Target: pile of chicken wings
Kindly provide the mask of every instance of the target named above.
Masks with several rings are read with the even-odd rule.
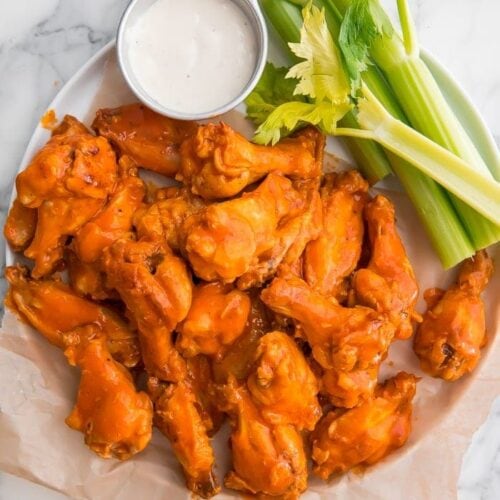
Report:
[[[199,124],[163,118],[140,104],[98,110],[91,131],[73,117],[67,115],[16,181],[17,194],[3,231],[11,247],[31,261],[30,267],[19,265],[6,268],[9,291],[6,304],[50,342],[60,348],[71,365],[81,368],[81,380],[74,409],[66,420],[67,425],[83,433],[86,444],[101,457],[128,459],[148,446],[154,425],[167,437],[181,465],[190,491],[206,498],[219,492],[211,439],[226,419],[230,420],[232,468],[225,476],[224,486],[251,494],[296,498],[307,488],[309,458],[315,475],[324,478],[375,463],[407,441],[417,377],[404,372],[380,383],[377,374],[392,342],[410,338],[417,323],[414,346],[424,371],[451,381],[474,369],[486,340],[484,310],[480,296],[493,269],[486,251],[465,262],[455,285],[447,292],[435,289],[425,293],[429,308],[423,317],[415,311],[418,283],[396,228],[394,206],[385,196],[370,197],[368,184],[356,170],[322,175],[324,135],[309,127],[271,147],[254,145],[226,124]],[[179,181],[177,186],[159,187],[140,179],[140,167]]]

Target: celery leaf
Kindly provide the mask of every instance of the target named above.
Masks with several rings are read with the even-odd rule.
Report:
[[[350,109],[349,103],[343,106],[339,106],[325,100],[318,103],[295,102],[291,102],[281,105],[272,112],[264,123],[258,128],[254,137],[255,142],[262,144],[275,143],[279,141],[281,137],[287,135],[301,125],[308,124],[314,125],[320,128],[325,134],[333,134],[337,123]]]
[[[305,102],[306,98],[302,96],[294,96],[294,90],[297,84],[297,80],[285,78],[289,68],[283,67],[276,67],[271,63],[267,63],[262,75],[257,85],[245,100],[247,108],[247,117],[253,121],[256,125],[262,124],[267,118],[279,105],[293,101],[298,101]]]
[[[309,2],[302,12],[303,20],[300,42],[288,44],[295,55],[303,60],[291,68],[286,75],[286,79],[295,79],[296,83],[291,101],[280,105],[273,110],[259,127],[254,138],[256,142],[264,144],[271,143],[275,144],[282,136],[288,134],[298,127],[307,124],[317,125],[324,133],[333,134],[337,123],[352,107],[350,96],[351,91],[349,79],[344,68],[341,56],[329,32],[324,12]],[[252,113],[260,119],[267,111],[272,110],[270,106],[262,107],[260,100],[261,108],[257,113],[253,108]],[[269,86],[269,81],[264,86]]]
[[[350,84],[344,69],[340,54],[329,31],[325,18],[325,11],[309,3],[303,10],[303,23],[300,42],[296,43],[289,43],[289,47],[296,56],[304,60],[291,68],[287,75],[288,78],[298,78],[299,82],[294,93],[311,97],[319,101],[327,99],[336,104],[343,105],[348,101],[350,92]]]
[[[345,60],[346,67],[351,80],[352,89],[355,96],[361,85],[361,75],[367,68],[370,63],[369,54],[373,41],[380,37],[392,37],[394,30],[392,25],[389,19],[377,0],[353,0],[346,12],[341,25],[338,42]]]

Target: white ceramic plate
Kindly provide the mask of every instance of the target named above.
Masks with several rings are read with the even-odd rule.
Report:
[[[25,475],[56,489],[62,489],[72,496],[83,495],[98,498],[105,478],[107,498],[131,498],[153,486],[164,492],[163,498],[188,498],[179,469],[172,458],[164,439],[156,433],[151,446],[137,458],[125,463],[101,460],[84,448],[81,435],[64,426],[63,420],[71,408],[76,381],[61,354],[27,327],[23,327],[17,339],[17,352],[30,351],[26,357],[33,361],[45,361],[40,369],[45,376],[42,385],[48,399],[50,395],[51,413],[44,416],[46,424],[56,428],[62,440],[55,445],[62,456],[78,454],[78,467],[70,467],[74,485],[68,486],[70,472],[61,471],[58,482],[44,470],[60,467],[60,457],[45,456],[46,449],[34,450],[44,465],[32,470],[33,464],[26,466]],[[58,117],[71,114],[90,124],[98,107],[111,107],[134,101],[134,96],[127,87],[117,67],[113,42],[105,47],[84,65],[62,89],[49,107],[55,110]],[[401,456],[412,452],[420,442],[432,434],[432,429],[448,411],[452,411],[457,400],[465,396],[468,387],[478,375],[479,371],[452,385],[426,377],[420,382],[415,403],[414,430],[407,445],[370,470],[367,474],[373,474]],[[452,278],[451,273],[444,273],[426,238],[407,197],[391,182],[380,188],[396,203],[399,229],[404,240],[422,290],[432,286],[446,286]],[[498,161],[493,140],[484,123],[466,95],[441,66],[427,54],[426,61],[455,111],[487,162]],[[403,369],[422,376],[411,348],[411,342],[396,342],[391,348],[388,361],[383,365],[382,378]],[[49,139],[49,132],[38,125],[30,141],[19,169],[24,169],[34,154]],[[339,482],[334,486],[311,479],[309,492],[302,498],[332,498],[341,490]],[[498,289],[498,272],[487,295],[487,314],[490,333],[495,331],[499,313],[492,290]],[[228,459],[226,432],[218,438],[216,445],[220,457],[218,471],[222,476]],[[249,126],[239,113],[230,113],[223,118],[242,132],[249,131]],[[349,162],[349,156],[339,141],[331,139],[328,149]],[[7,266],[15,263],[20,258],[7,247],[6,256]],[[61,389],[58,378],[67,372],[66,386]],[[124,477],[129,478],[127,493],[121,488]],[[38,411],[35,407],[26,409],[29,420],[29,411]],[[483,359],[487,356],[489,348],[484,350]],[[349,481],[364,481],[358,477]],[[421,300],[419,310],[425,309]]]

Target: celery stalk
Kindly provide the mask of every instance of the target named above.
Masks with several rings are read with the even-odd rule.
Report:
[[[404,39],[395,33],[389,37],[382,35],[374,40],[370,52],[374,61],[383,72],[397,97],[411,125],[430,139],[447,149],[484,174],[498,178],[499,172],[490,171],[446,101],[430,72],[419,56],[419,51],[406,0],[398,0],[398,6]],[[483,248],[500,241],[500,226],[487,219],[456,196],[451,195],[450,198],[460,218],[470,237],[475,249]],[[327,0],[334,3],[338,12],[345,13],[352,0]],[[496,168],[497,164],[490,167]]]
[[[470,168],[468,164],[460,158],[390,115],[365,85],[363,92],[364,98],[358,101],[358,122],[365,130],[337,128],[336,134],[371,139],[376,141],[392,152],[415,165],[424,173],[438,182],[484,216],[496,224],[500,226],[500,184]]]
[[[300,28],[302,24],[302,16],[299,8],[285,0],[260,0],[265,16],[279,36],[281,40],[285,42],[287,54],[295,61],[296,59],[289,49],[287,44],[290,42],[298,42],[300,39]],[[370,184],[374,184],[384,178],[391,173],[389,162],[384,152],[380,146],[374,142],[362,139],[350,138],[344,138],[345,143],[363,174],[366,177]],[[358,128],[355,117],[352,113],[349,113],[339,122],[342,127],[353,128]]]
[[[393,153],[387,152],[388,158],[395,173],[412,203],[431,243],[442,264],[445,269],[451,268],[474,254],[474,250],[462,225],[455,213],[443,188],[429,177],[422,174],[412,165]]]
[[[388,152],[387,156],[391,166],[413,204],[431,242],[440,260],[445,268],[452,267],[473,254],[474,250],[466,233],[454,210],[444,189],[430,178],[421,173],[409,163],[396,155]],[[261,0],[261,4],[269,19],[277,30],[279,35],[285,40],[294,42],[298,40],[302,19],[299,9],[285,1]],[[363,75],[363,80],[378,99],[391,114],[402,121],[407,121],[398,102],[392,94],[384,78],[375,66],[370,65]],[[332,37],[337,40],[341,18],[332,0],[316,1],[315,3],[321,4],[325,7],[327,14],[327,20]],[[289,20],[292,15],[296,25],[294,30],[282,29],[285,24],[289,29],[291,25],[282,20],[286,15]],[[352,128],[351,124],[345,124],[341,122],[339,126]],[[295,7],[295,14],[291,13]]]
[[[375,142],[370,140],[350,138],[344,137],[343,140],[350,152],[363,175],[372,186],[391,173],[389,162],[385,153],[381,147]],[[339,121],[340,126],[352,129],[360,128],[352,112],[348,112],[343,119]]]

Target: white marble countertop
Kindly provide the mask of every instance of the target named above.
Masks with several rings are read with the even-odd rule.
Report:
[[[9,200],[13,179],[27,142],[36,124],[48,104],[64,83],[89,57],[114,36],[118,19],[129,0],[17,0],[13,1],[1,0],[0,6],[0,222],[2,226]],[[500,49],[500,0],[412,0],[411,4],[415,17],[421,43],[445,65],[464,87],[486,120],[496,140],[500,145],[500,65],[497,60]],[[489,418],[475,435],[465,456],[458,488],[460,500],[491,500],[500,498],[500,397],[492,406]],[[63,496],[23,480],[0,473],[0,500],[56,500]],[[4,243],[0,240],[0,262],[4,262]],[[385,0],[386,5],[395,4],[395,0]]]

